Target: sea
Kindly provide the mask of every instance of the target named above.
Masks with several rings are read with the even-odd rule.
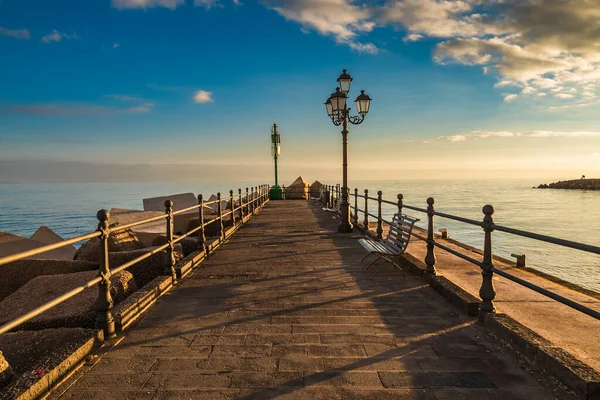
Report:
[[[383,191],[383,198],[395,202],[398,194],[403,194],[405,204],[425,208],[427,197],[434,197],[437,211],[477,220],[483,220],[482,207],[487,204],[493,205],[495,212],[493,216],[495,222],[500,225],[593,245],[600,246],[600,192],[551,189],[533,189],[542,181],[524,179],[518,180],[391,180],[350,181],[351,193],[356,186],[361,194],[367,189],[374,198],[378,190]],[[143,209],[142,199],[186,192],[201,193],[207,198],[216,191],[229,195],[229,190],[248,187],[249,182],[200,183],[181,182],[177,183],[105,183],[83,184],[0,184],[0,230],[29,237],[42,225],[47,225],[65,239],[93,231],[97,226],[96,212],[103,208]],[[600,293],[600,255],[580,251],[495,231],[493,235],[493,253],[510,260],[512,254],[526,254],[527,266]],[[436,216],[435,229],[447,228],[451,238],[481,249],[483,245],[483,229]],[[426,214],[405,210],[407,214],[420,218],[419,226],[426,228]],[[382,211],[385,218],[390,218],[397,208],[385,204]],[[376,212],[376,202],[369,202],[370,212]],[[363,208],[363,200],[359,200],[359,208]]]

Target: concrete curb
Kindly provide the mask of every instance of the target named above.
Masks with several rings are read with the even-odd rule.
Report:
[[[496,313],[498,314],[488,314],[480,317],[487,331],[508,346],[522,355],[529,362],[557,379],[574,392],[581,400],[600,400],[600,374],[592,368],[574,357],[569,353],[560,348],[554,347],[550,342],[507,315]]]

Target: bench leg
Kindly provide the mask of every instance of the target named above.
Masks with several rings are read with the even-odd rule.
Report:
[[[405,277],[405,274],[403,270],[392,258],[385,255],[379,255],[379,256],[390,263],[397,269],[401,272],[403,277]],[[373,277],[380,271],[382,267],[381,267],[374,273]]]
[[[362,263],[365,259],[372,255],[376,254],[377,253],[368,253],[367,255],[362,258],[360,262]]]
[[[370,267],[382,258],[383,257],[379,254],[377,254],[373,253],[378,256],[377,257],[377,258],[372,261],[366,266],[365,270],[368,270],[369,268]]]

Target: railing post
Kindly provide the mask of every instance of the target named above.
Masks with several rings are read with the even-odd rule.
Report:
[[[248,199],[249,201],[249,213],[253,215],[254,215],[254,206],[253,202],[254,198],[254,189],[251,185],[250,190],[250,198]]]
[[[483,228],[485,233],[483,261],[481,266],[482,272],[482,284],[479,293],[482,302],[479,308],[483,313],[490,313],[495,311],[495,307],[493,303],[496,293],[493,284],[493,263],[491,234],[493,231],[493,218],[494,208],[490,205],[485,205],[482,210],[484,214],[483,223]]]
[[[426,273],[432,275],[436,275],[435,265],[436,261],[435,253],[434,248],[435,250],[434,242],[435,244],[434,229],[434,198],[430,197],[427,200],[428,229],[427,240],[427,251],[425,259],[426,266]]]
[[[176,278],[176,274],[174,266],[175,264],[174,250],[173,235],[173,203],[171,200],[167,200],[164,202],[165,208],[165,213],[167,214],[166,223],[166,232],[169,246],[167,248],[168,265],[165,268],[164,276],[172,275],[173,283],[175,283]]]
[[[199,214],[200,224],[201,225],[200,230],[198,236],[198,248],[201,249],[205,252],[205,256],[207,254],[207,250],[205,233],[204,218],[204,202],[203,195],[199,193],[198,198],[198,202],[200,206],[199,210]]]
[[[108,240],[110,233],[109,223],[110,213],[103,209],[97,212],[97,218],[99,222],[97,230],[101,232],[100,241],[101,239],[101,250],[99,268],[99,276],[103,279],[98,285],[99,291],[95,306],[98,313],[95,323],[95,328],[104,330],[104,338],[112,338],[116,336],[115,331],[115,322],[111,310],[113,306],[113,301],[110,292],[110,288],[111,284],[110,280],[111,274],[109,265],[108,244]]]
[[[365,205],[364,206],[364,216],[363,225],[367,233],[369,230],[369,224],[368,205],[368,189],[365,189],[364,192]]]
[[[235,227],[235,208],[233,190],[230,190],[230,194],[231,212],[231,218],[232,226]]]
[[[358,224],[358,190],[356,187],[354,190],[354,213],[355,211],[354,218],[354,224]]]
[[[219,222],[220,236],[219,234],[220,240],[223,240],[224,236],[223,214],[222,209],[221,198],[221,194],[219,191],[217,194],[217,202],[218,200],[217,206],[217,210]]]
[[[255,194],[256,192],[255,199],[255,207],[257,210],[260,209],[260,199],[259,188],[257,185],[255,188]]]
[[[398,194],[397,196],[398,202],[397,201],[398,213],[400,215],[402,215],[403,203],[403,196],[402,194]]]
[[[282,185],[282,199],[285,200],[286,200],[286,192],[285,185]]]
[[[241,224],[245,223],[244,222],[244,211],[243,206],[242,189],[240,188],[238,189],[239,199],[239,208],[240,210]]]
[[[248,187],[245,188],[246,196],[246,205],[247,215],[250,215],[251,213],[250,206],[249,189]]]
[[[380,189],[378,192],[378,214],[377,231],[376,229],[378,239],[382,239],[383,237],[382,214],[382,192]]]

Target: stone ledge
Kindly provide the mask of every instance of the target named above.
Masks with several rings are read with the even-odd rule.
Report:
[[[63,351],[67,353],[64,356],[61,350],[52,349],[52,357],[45,359],[40,359],[41,364],[34,367],[40,369],[49,369],[41,378],[36,380],[30,374],[20,371],[0,392],[0,399],[32,400],[41,398],[52,389],[56,387],[66,379],[83,364],[88,356],[99,347],[103,341],[103,332],[100,330],[87,330],[79,328],[70,328],[66,330],[67,336],[72,332],[90,333],[82,335],[80,338],[74,339]],[[36,331],[34,332],[20,332],[10,333],[6,335],[40,335],[46,331]],[[35,341],[31,344],[38,347],[39,341]],[[12,353],[10,350],[6,353]],[[73,344],[76,348],[72,348]]]
[[[575,393],[581,400],[600,400],[600,373],[562,349],[553,346],[549,341],[505,314],[494,313],[485,315],[480,318],[483,322],[486,329],[489,333],[523,356],[529,362],[557,379]]]

